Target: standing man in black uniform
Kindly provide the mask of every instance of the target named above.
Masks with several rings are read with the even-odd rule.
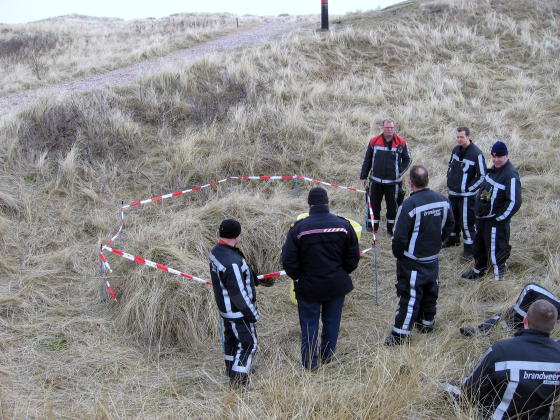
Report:
[[[558,315],[556,308],[549,301],[537,300],[529,308],[523,322],[525,328],[517,333],[516,337],[498,342],[488,349],[470,377],[463,382],[462,391],[467,399],[478,404],[483,418],[502,419],[549,419],[552,411],[552,404],[560,389],[560,345],[549,337],[555,325]]]
[[[449,189],[449,198],[455,221],[455,228],[443,244],[443,248],[459,245],[462,230],[464,242],[463,261],[469,261],[473,259],[473,246],[475,235],[475,214],[474,210],[476,193],[484,179],[486,172],[486,165],[483,154],[477,146],[471,141],[469,127],[457,127],[457,144],[452,151],[447,174],[447,185]]]
[[[253,358],[257,348],[257,337],[255,324],[259,318],[256,302],[256,294],[255,287],[257,283],[256,277],[246,261],[243,254],[237,247],[240,241],[241,227],[238,221],[231,219],[225,219],[219,226],[219,240],[210,253],[209,259],[212,282],[215,298],[223,324],[223,344],[225,356],[226,373],[229,377],[231,386],[243,386],[247,384]],[[270,286],[273,282],[266,282],[265,286]]]
[[[510,255],[511,247],[509,243],[510,235],[510,218],[519,210],[522,201],[520,180],[518,172],[509,160],[507,147],[502,141],[496,141],[491,150],[493,166],[488,172],[477,194],[475,210],[476,216],[476,232],[474,247],[474,254],[475,264],[473,269],[462,274],[462,278],[475,279],[482,277],[488,268],[489,260],[493,267],[494,280],[502,280],[506,267],[506,261]]]
[[[429,180],[427,169],[422,166],[412,166],[410,177],[411,195],[399,209],[392,244],[392,251],[397,260],[397,280],[396,287],[399,303],[392,332],[385,341],[385,345],[398,345],[407,341],[414,325],[423,333],[432,332],[434,327],[439,286],[438,282],[439,264],[438,259],[442,244],[453,229],[454,221],[449,201],[441,194],[427,188]]]
[[[303,367],[312,370],[316,370],[320,359],[323,364],[329,363],[332,359],[336,347],[345,295],[354,288],[349,274],[358,266],[360,256],[357,236],[349,221],[330,213],[328,203],[327,191],[321,187],[311,188],[308,196],[309,216],[296,222],[289,230],[282,251],[282,263],[287,275],[294,279],[301,331],[301,359]],[[320,317],[323,325],[319,353],[317,347],[319,324]]]
[[[545,300],[553,304],[560,315],[560,299],[551,292],[539,284],[533,283],[528,283],[522,290],[514,306],[509,309],[502,314],[498,314],[480,324],[476,329],[471,327],[460,327],[460,333],[465,336],[474,336],[477,332],[484,333],[490,332],[501,319],[507,326],[519,330],[523,328],[523,318],[527,315],[527,311],[531,304],[538,300]]]
[[[366,186],[369,177],[369,191],[374,217],[374,232],[378,231],[383,196],[385,196],[386,206],[387,230],[392,236],[397,210],[404,198],[404,192],[402,188],[402,177],[411,164],[412,159],[406,140],[395,134],[395,123],[391,120],[386,118],[383,122],[383,133],[370,139],[360,173],[360,181]],[[371,223],[367,217],[366,230],[371,231]]]

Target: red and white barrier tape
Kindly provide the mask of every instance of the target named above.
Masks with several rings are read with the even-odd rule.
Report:
[[[107,277],[107,273],[111,273],[113,271],[112,270],[105,256],[101,251],[99,254],[99,258],[100,258],[105,269],[104,272]],[[111,285],[107,279],[105,282],[108,292],[112,299],[117,300],[116,294],[115,293]]]
[[[179,271],[161,264],[148,260],[142,257],[136,256],[107,246],[103,246],[103,250],[106,250],[128,260],[149,266],[149,267],[168,272],[172,274],[188,278],[204,284],[212,284],[211,282]],[[286,271],[282,270],[277,272],[263,274],[257,276],[258,279],[262,279],[278,277],[286,275]],[[107,260],[103,253],[100,253],[99,256],[103,262],[104,266],[109,270],[110,270]],[[369,248],[359,252],[361,256],[374,248]],[[112,297],[115,295],[109,283],[106,282]]]
[[[168,272],[172,274],[188,278],[204,284],[213,284],[208,281],[186,273],[184,273],[174,269],[147,259],[124,252],[107,246],[103,246],[103,250],[106,250],[128,260],[143,264],[153,268]]]
[[[108,246],[121,235],[124,225],[124,211],[121,207],[120,212],[120,223],[119,227],[117,231],[109,241],[107,241],[105,245]]]
[[[102,251],[106,250],[128,260],[143,264],[153,268],[168,272],[172,274],[188,278],[204,284],[212,284],[211,282],[174,269],[166,266],[110,247],[110,245],[121,235],[124,224],[124,210],[129,208],[163,200],[196,191],[232,180],[303,180],[317,184],[323,185],[355,192],[366,193],[366,191],[351,187],[343,186],[299,175],[281,176],[276,175],[272,176],[231,176],[218,181],[214,181],[200,186],[196,186],[189,189],[175,192],[139,201],[121,206],[120,211],[120,216],[121,222],[117,231],[110,240],[105,243],[102,247],[99,256],[107,273],[112,273],[112,270],[105,256]],[[259,279],[279,277],[287,274],[284,270],[276,272],[264,274],[256,277]],[[107,288],[112,298],[116,300],[116,296],[109,282],[106,281]],[[368,196],[368,203],[370,214],[373,226],[373,215]],[[361,256],[374,248],[369,248],[359,252]],[[374,236],[374,247],[375,245],[375,234]]]
[[[314,183],[355,192],[364,193],[367,191],[357,189],[352,187],[343,186],[299,175],[295,175],[285,176],[275,175],[273,176],[231,176],[221,180],[208,183],[201,186],[196,186],[189,189],[166,194],[128,204],[121,207],[121,210],[146,204],[148,203],[161,201],[170,198],[179,196],[188,193],[196,191],[232,180],[289,180],[287,179],[296,180],[303,180]]]
[[[112,270],[105,256],[101,251],[99,254],[99,258],[100,258],[102,262],[106,272],[112,273]]]
[[[278,277],[286,275],[286,272],[284,270],[280,271],[256,276],[259,280],[264,279]]]
[[[117,297],[111,285],[107,280],[106,283],[107,289],[112,299],[117,300]]]
[[[366,194],[366,199],[368,207],[369,217],[371,225],[371,229],[373,246],[374,248],[376,245],[375,224],[374,216],[369,193],[369,189]]]

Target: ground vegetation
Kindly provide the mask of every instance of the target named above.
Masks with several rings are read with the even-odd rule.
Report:
[[[557,58],[560,54],[560,8],[556,1],[446,0],[406,2],[378,12],[348,15],[328,32],[303,33],[280,42],[209,58],[178,71],[158,74],[129,86],[43,100],[2,123],[0,141],[0,418],[294,418],[473,419],[474,409],[445,399],[436,380],[459,380],[470,372],[488,344],[512,334],[508,329],[468,340],[459,336],[458,326],[479,322],[511,305],[524,283],[535,281],[559,294],[560,184],[556,178],[560,151],[560,76]],[[289,280],[281,277],[273,288],[259,289],[259,355],[251,385],[246,392],[230,391],[222,367],[218,318],[209,287],[110,255],[111,280],[119,299],[115,302],[107,297],[97,255],[98,245],[111,237],[118,224],[118,206],[231,176],[300,174],[358,188],[359,170],[367,142],[385,117],[394,117],[400,135],[409,140],[414,161],[429,168],[432,189],[445,192],[445,173],[457,125],[469,125],[473,141],[487,154],[494,140],[505,140],[522,179],[524,204],[511,225],[513,250],[506,279],[501,282],[463,280],[459,274],[470,267],[459,262],[460,249],[444,250],[441,261],[439,311],[434,335],[414,335],[411,345],[388,349],[381,345],[392,323],[395,306],[395,263],[385,231],[379,233],[380,274],[379,305],[375,305],[371,256],[364,256],[354,276],[355,289],[347,298],[335,362],[309,374],[299,367],[299,331],[296,309],[289,301]],[[210,278],[206,260],[221,218],[236,217],[243,225],[241,248],[260,274],[280,270],[280,247],[292,220],[306,209],[305,198],[309,185],[302,181],[233,181],[126,211],[125,229],[113,246],[203,278]],[[365,210],[364,195],[329,188],[333,212],[362,222]],[[361,249],[370,246],[370,236],[362,235]]]

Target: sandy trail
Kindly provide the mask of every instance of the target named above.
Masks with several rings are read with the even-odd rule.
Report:
[[[300,30],[310,30],[312,26],[306,23],[283,20],[274,20],[253,28],[232,33],[187,49],[181,50],[166,56],[120,68],[115,70],[90,76],[80,79],[40,88],[21,91],[13,93],[0,97],[0,116],[5,117],[15,113],[29,106],[42,97],[60,97],[72,92],[82,92],[107,86],[114,86],[131,84],[138,79],[166,70],[170,70],[193,62],[204,57],[230,50],[261,45],[280,39]]]

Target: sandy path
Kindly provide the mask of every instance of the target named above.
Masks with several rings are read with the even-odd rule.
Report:
[[[0,116],[5,117],[18,111],[30,105],[42,96],[59,97],[72,92],[82,92],[106,86],[126,85],[132,83],[139,78],[187,64],[207,56],[229,50],[254,46],[267,43],[289,35],[297,31],[311,29],[310,24],[285,20],[273,20],[257,27],[232,33],[214,40],[203,43],[188,49],[182,50],[163,57],[135,64],[104,73],[90,76],[82,79],[62,83],[46,87],[16,92],[0,97]]]

